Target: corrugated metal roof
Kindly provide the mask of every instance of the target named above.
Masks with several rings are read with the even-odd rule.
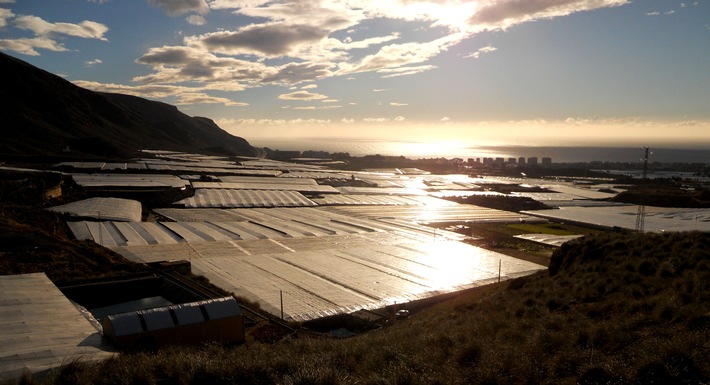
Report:
[[[165,308],[159,309],[154,309],[144,310],[140,311],[145,323],[147,331],[151,331],[163,329],[175,326],[174,322],[169,312]]]
[[[208,321],[204,316],[205,312],[210,320],[215,320],[238,316],[242,314],[238,302],[232,297],[219,298],[151,309],[110,315],[105,319],[104,327],[110,325],[113,330],[112,336],[118,337],[139,334],[152,331],[170,328],[181,325],[185,325]],[[171,316],[171,311],[176,315],[175,319]]]
[[[143,327],[141,324],[140,319],[137,313],[132,312],[130,313],[125,313],[110,315],[107,317],[111,323],[113,327],[113,331],[115,336],[122,336],[131,335],[143,332]]]
[[[205,310],[210,320],[214,320],[226,318],[241,314],[241,310],[237,302],[232,298],[222,298],[218,299],[208,300],[201,303],[202,306]]]
[[[187,198],[175,203],[179,205],[183,205],[188,208],[216,208],[263,207],[315,206],[315,203],[296,191],[277,191],[243,190],[207,189],[197,189],[193,197]]]
[[[25,371],[36,373],[59,366],[74,359],[95,360],[107,358],[112,355],[111,348],[103,344],[101,335],[82,314],[56,287],[43,273],[0,276],[0,382],[19,378]]]
[[[68,214],[75,217],[94,218],[101,220],[128,221],[137,222],[141,221],[142,206],[140,202],[134,200],[115,198],[91,198],[48,208],[51,211]]]
[[[189,304],[183,305],[175,305],[170,307],[173,311],[176,316],[178,326],[179,325],[186,325],[205,321],[204,320],[204,317],[199,307],[196,307]]]

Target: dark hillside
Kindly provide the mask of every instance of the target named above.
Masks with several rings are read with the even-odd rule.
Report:
[[[227,155],[254,155],[254,150],[246,140],[231,135],[221,129],[209,119],[188,117],[173,106],[132,96],[97,93],[79,87],[59,77],[6,54],[0,53],[0,116],[3,140],[0,144],[0,156],[15,158],[50,156],[124,158],[136,155],[138,150],[149,148]]]
[[[233,348],[210,346],[199,348],[172,348],[158,352],[127,354],[96,365],[73,362],[41,382],[52,383],[241,384],[654,384],[708,384],[710,378],[710,234],[693,232],[669,234],[606,234],[586,237],[565,245],[554,254],[550,271],[500,284],[482,287],[418,313],[388,328],[344,340],[306,339],[285,341],[275,345],[252,344]]]

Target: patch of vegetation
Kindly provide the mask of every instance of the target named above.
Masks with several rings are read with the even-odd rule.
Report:
[[[662,185],[654,184],[653,186],[643,185],[637,186],[619,194],[611,200],[618,202],[646,205],[660,207],[704,208],[710,207],[710,192],[704,189],[678,184]]]
[[[257,343],[236,347],[209,345],[198,348],[170,348],[156,352],[127,354],[96,364],[72,362],[43,379],[24,379],[25,383],[124,384],[134,383],[157,384],[454,384],[642,384],[657,383],[702,384],[710,381],[710,351],[707,347],[710,331],[710,234],[702,233],[670,234],[603,234],[585,237],[567,244],[553,255],[550,271],[470,291],[448,301],[423,310],[391,327],[343,340],[315,339],[292,339],[274,345]]]
[[[550,207],[540,202],[528,197],[516,196],[471,196],[467,197],[450,197],[445,199],[462,204],[469,204],[501,210],[518,212],[526,210],[538,210],[549,209]]]
[[[150,271],[147,266],[130,262],[121,256],[92,242],[70,239],[63,219],[54,213],[40,209],[23,206],[14,206],[0,205],[0,275],[45,272],[50,279],[57,284],[77,280],[109,277]],[[42,226],[34,225],[41,222]]]
[[[513,235],[527,234],[531,233],[538,234],[545,234],[562,236],[569,235],[582,235],[600,233],[600,231],[578,226],[559,223],[545,223],[541,224],[525,223],[521,223],[517,224],[507,224],[506,227],[520,232]]]

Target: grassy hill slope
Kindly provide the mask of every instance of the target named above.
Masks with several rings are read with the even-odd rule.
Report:
[[[704,384],[710,380],[710,234],[693,232],[665,234],[604,234],[586,237],[565,245],[553,255],[549,272],[477,289],[423,311],[391,327],[345,340],[309,339],[288,340],[274,345],[258,344],[236,347],[205,346],[200,348],[178,348],[122,355],[100,364],[70,363],[41,383],[114,384],[142,383],[150,384],[577,384]]]

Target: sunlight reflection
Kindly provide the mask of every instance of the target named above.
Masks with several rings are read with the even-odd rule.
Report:
[[[476,250],[465,244],[453,241],[434,240],[434,241],[420,244],[420,250],[422,254],[421,260],[416,261],[420,264],[414,268],[413,273],[420,276],[425,277],[432,290],[441,291],[449,291],[461,285],[469,284],[477,279],[480,279],[481,272],[487,270],[485,266],[480,266],[479,259],[475,255],[471,255],[472,250]],[[490,275],[490,271],[486,274]]]

